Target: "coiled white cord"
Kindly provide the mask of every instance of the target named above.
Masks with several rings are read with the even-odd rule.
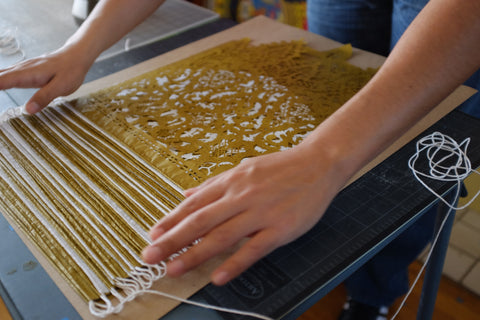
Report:
[[[10,29],[5,30],[0,36],[0,54],[5,55],[12,56],[10,55],[20,54],[21,56],[19,61],[23,60],[26,56],[24,51],[21,47],[20,43],[17,37],[17,33],[18,29],[16,27],[14,30]]]
[[[396,319],[395,318],[403,307],[407,299],[413,290],[428,262],[442,230],[448,218],[453,210],[459,210],[467,207],[480,195],[480,190],[464,205],[459,207],[455,207],[455,203],[458,198],[462,182],[466,177],[472,173],[480,175],[480,172],[471,168],[471,163],[467,155],[467,148],[470,142],[470,137],[458,144],[455,140],[448,136],[438,132],[435,132],[417,141],[416,152],[408,161],[408,165],[417,180],[440,200],[449,207],[449,209],[442,222],[428,252],[426,259],[409,290],[403,299],[400,305],[390,320]],[[456,193],[452,204],[450,203],[432,189],[428,185],[422,178],[434,179],[434,180],[450,182],[454,181],[457,182]],[[428,172],[422,172],[416,168],[416,161],[424,154],[428,162]]]
[[[452,182],[453,181],[457,182],[458,189],[460,189],[462,181],[472,173],[480,174],[480,172],[472,169],[470,161],[466,153],[466,151],[470,142],[470,138],[467,138],[459,144],[450,137],[437,132],[432,133],[432,134],[421,139],[417,143],[417,151],[409,160],[408,165],[419,182],[439,199],[452,209],[457,210],[463,209],[469,206],[476,198],[480,194],[480,190],[464,205],[460,207],[455,207],[432,189],[428,185],[421,177],[428,178],[440,181]],[[429,169],[428,172],[422,172],[416,169],[415,165],[417,160],[423,153],[427,157]]]

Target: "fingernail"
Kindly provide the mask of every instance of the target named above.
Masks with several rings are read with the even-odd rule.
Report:
[[[150,264],[154,264],[159,263],[162,259],[162,253],[161,249],[155,246],[150,246],[146,248],[145,248],[142,253],[142,257],[145,262]]]
[[[195,188],[189,188],[191,189],[187,189],[183,191],[183,195],[186,197],[188,197],[194,193],[195,192]]]
[[[25,107],[25,109],[28,113],[33,114],[39,112],[41,109],[39,105],[35,102],[29,102]]]
[[[185,266],[182,260],[181,260],[177,258],[177,259],[174,260],[167,265],[167,271],[169,275],[174,276],[178,276],[183,274],[184,272]]]
[[[156,239],[162,235],[163,233],[164,235],[164,229],[162,228],[158,228],[158,227],[150,230],[149,235],[152,241]]]
[[[215,273],[212,277],[212,281],[215,285],[220,286],[226,284],[229,280],[229,274],[225,271],[221,271],[217,273]]]

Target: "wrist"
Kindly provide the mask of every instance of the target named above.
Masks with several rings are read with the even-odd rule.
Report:
[[[323,181],[327,181],[335,194],[343,188],[348,181],[356,173],[356,161],[352,157],[351,153],[345,150],[341,144],[337,144],[326,136],[322,136],[318,135],[314,132],[295,148],[302,162],[303,166],[308,167],[313,177],[319,177]]]
[[[79,68],[86,74],[95,61],[99,54],[92,50],[91,50],[89,46],[85,44],[81,41],[68,41],[56,52],[62,52],[65,56],[70,58],[72,61],[71,66],[74,67]]]

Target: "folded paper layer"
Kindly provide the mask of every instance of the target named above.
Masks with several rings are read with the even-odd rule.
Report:
[[[195,186],[213,176],[235,166],[244,159],[293,147],[364,85],[374,73],[373,69],[365,70],[346,63],[352,53],[349,45],[321,53],[312,49],[302,41],[282,42],[253,46],[245,39],[230,42],[92,94],[71,101],[62,101],[33,116],[15,112],[3,115],[0,125],[0,189],[5,199],[0,205],[0,210],[16,223],[81,297],[90,303],[93,313],[108,309],[110,299],[130,299],[165,274],[162,268],[144,265],[140,257],[141,250],[149,243],[148,229],[181,202],[183,189]]]

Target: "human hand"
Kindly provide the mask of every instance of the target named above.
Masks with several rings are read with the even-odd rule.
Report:
[[[4,90],[16,87],[19,88],[40,88],[27,102],[25,106],[26,111],[31,114],[38,112],[50,103],[54,99],[60,96],[64,96],[74,92],[82,83],[88,70],[94,61],[88,59],[74,48],[70,46],[66,46],[54,52],[35,58],[23,61],[5,69],[0,69],[0,90]]]
[[[186,199],[166,217],[159,221],[149,232],[153,243],[142,252],[144,261],[151,264],[159,263],[201,237],[202,240],[180,256],[168,263],[167,271],[170,276],[179,276],[248,237],[248,241],[244,244],[212,273],[212,282],[217,285],[223,285],[237,276],[257,261],[275,249],[294,240],[307,231],[321,218],[330,202],[344,183],[335,183],[332,166],[313,156],[307,148],[296,148],[246,160],[236,167],[210,179],[198,187],[185,191]]]

